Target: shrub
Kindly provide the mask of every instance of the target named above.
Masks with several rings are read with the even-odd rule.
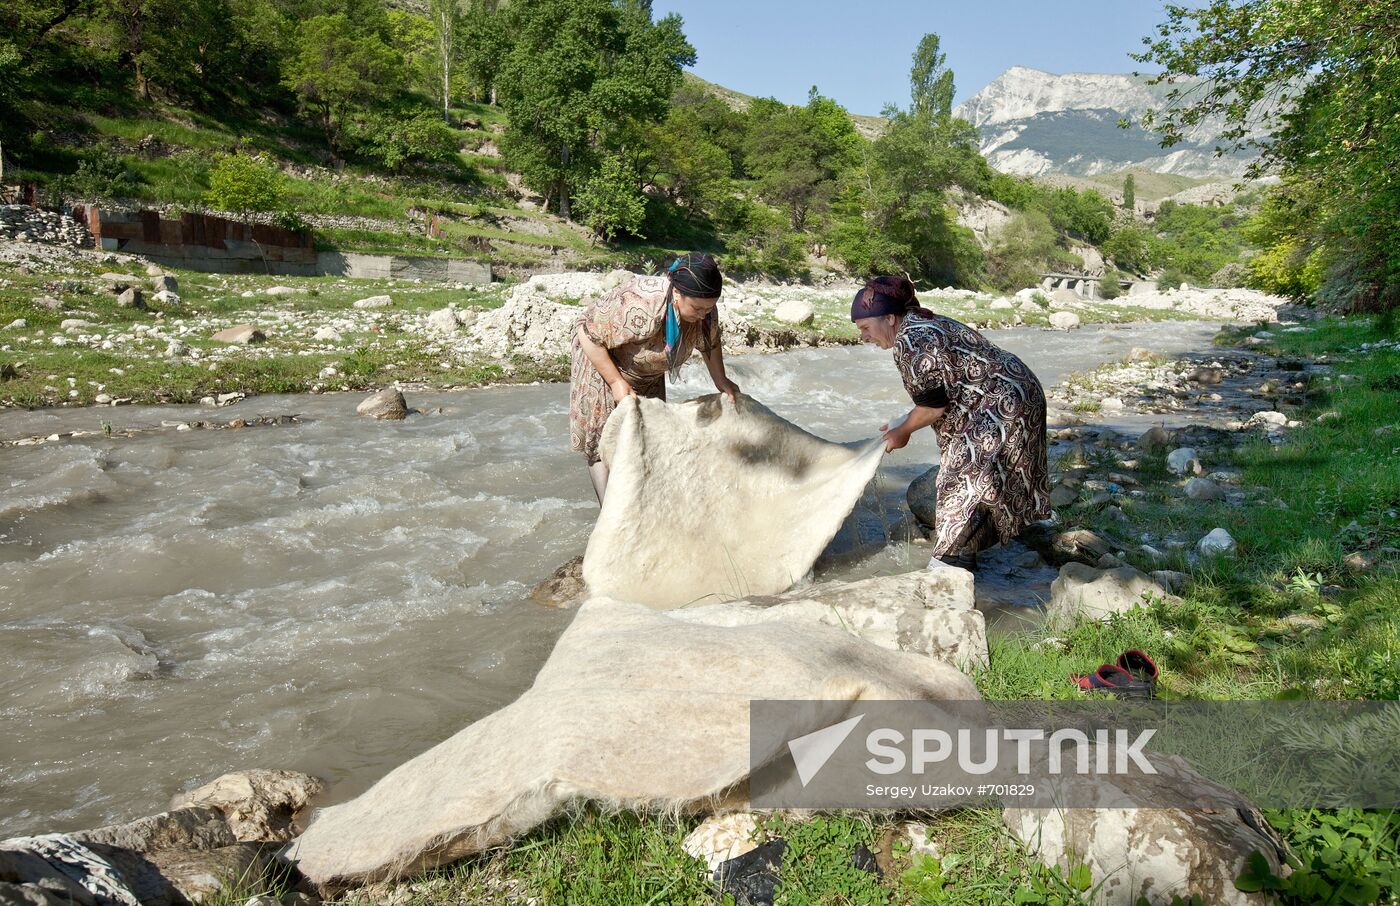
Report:
[[[634,168],[619,156],[611,156],[604,159],[598,172],[585,182],[575,200],[583,222],[602,238],[610,242],[620,233],[638,235],[646,212],[646,199],[639,187],[640,179]]]
[[[1159,289],[1164,290],[1178,288],[1183,282],[1189,282],[1189,276],[1181,270],[1175,267],[1168,267],[1162,271],[1156,280]]]
[[[434,111],[421,110],[414,113],[403,112],[384,114],[372,114],[355,126],[357,149],[360,153],[380,163],[395,173],[402,173],[408,164],[415,162],[449,161],[455,158],[459,147],[456,135]]]
[[[106,149],[97,149],[83,158],[74,174],[62,176],[54,181],[53,188],[59,195],[72,200],[103,200],[131,196],[137,191],[138,177],[126,164],[122,158]]]
[[[218,209],[235,212],[245,220],[251,212],[263,212],[279,210],[283,203],[285,188],[283,176],[274,165],[259,157],[233,153],[219,156],[209,174],[209,189],[205,195],[206,202]]]
[[[1122,274],[1114,267],[1106,267],[1099,283],[1099,295],[1105,299],[1114,299],[1121,295],[1122,289],[1119,282],[1122,278]]]

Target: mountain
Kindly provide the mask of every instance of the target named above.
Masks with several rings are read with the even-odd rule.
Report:
[[[958,107],[954,114],[978,126],[982,139],[981,150],[993,167],[1007,173],[1031,176],[1057,175],[1086,176],[1116,171],[1131,167],[1183,176],[1224,178],[1240,176],[1254,157],[1250,152],[1217,157],[1214,152],[1222,126],[1217,120],[1201,124],[1188,133],[1183,141],[1170,148],[1160,148],[1158,136],[1138,126],[1141,115],[1149,109],[1162,109],[1169,86],[1147,85],[1148,76],[1076,73],[1060,75],[1014,66]],[[1132,123],[1126,130],[1117,125],[1122,118]]]

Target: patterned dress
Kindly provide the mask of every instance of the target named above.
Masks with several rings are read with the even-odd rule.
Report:
[[[665,346],[666,293],[669,282],[663,277],[639,276],[587,306],[577,322],[591,340],[608,351],[617,367],[639,396],[665,399],[665,378],[668,370]],[[572,450],[583,452],[589,464],[599,462],[598,444],[604,426],[615,405],[611,389],[585,354],[575,334],[572,344],[570,409]],[[698,346],[706,356],[722,342],[717,317],[713,314],[700,323],[680,322],[681,334],[675,361],[684,362]]]
[[[1033,522],[1050,517],[1046,425],[1046,401],[1040,382],[1018,357],[990,343],[983,335],[956,320],[936,315],[929,319],[913,314],[905,316],[896,335],[894,358],[907,390],[917,405],[948,407],[936,427],[942,457],[936,481],[934,556],[971,552],[999,540],[1005,544]],[[982,534],[982,542],[968,536]]]

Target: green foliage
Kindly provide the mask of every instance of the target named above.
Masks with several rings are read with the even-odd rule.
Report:
[[[57,194],[72,201],[91,201],[135,196],[138,188],[137,178],[122,158],[104,148],[98,148],[81,158],[75,173],[61,177],[53,182],[52,187]]]
[[[1099,295],[1105,299],[1114,299],[1121,295],[1122,289],[1119,282],[1124,277],[1115,267],[1107,266],[1099,282]]]
[[[724,260],[726,272],[782,279],[803,278],[809,273],[804,242],[800,235],[791,230],[785,216],[762,203],[740,199],[735,202],[731,216],[732,220],[722,234],[726,249]]]
[[[357,150],[395,173],[402,173],[409,163],[450,161],[456,158],[459,143],[456,135],[442,120],[440,116],[430,111],[420,109],[416,111],[369,112],[354,124],[353,131]]]
[[[1400,158],[1400,93],[1379,89],[1400,80],[1400,56],[1394,51],[1395,23],[1400,15],[1400,0],[1322,4],[1277,0],[1215,0],[1201,7],[1171,6],[1157,36],[1137,59],[1162,67],[1158,82],[1168,83],[1180,76],[1203,78],[1202,89],[1173,88],[1167,95],[1169,109],[1147,120],[1172,144],[1209,117],[1224,116],[1226,147],[1261,145],[1263,154],[1252,175],[1271,169],[1287,176],[1274,192],[1306,203],[1314,216],[1275,224],[1276,242],[1260,246],[1269,257],[1261,266],[1258,282],[1305,291],[1320,284],[1319,275],[1338,268],[1345,270],[1330,295],[1349,310],[1385,308],[1400,304],[1400,187],[1393,163]]]
[[[616,155],[604,158],[600,169],[584,183],[577,199],[583,222],[591,228],[595,234],[610,242],[620,233],[637,235],[646,212],[646,200],[639,187],[639,176],[629,163]]]
[[[1101,243],[1109,238],[1113,221],[1113,205],[1105,196],[1093,189],[1078,191],[1070,187],[1060,187],[1047,190],[1039,202],[1046,212],[1052,225],[1061,232],[1084,239],[1096,244]]]
[[[294,92],[303,108],[318,117],[328,145],[335,152],[342,150],[347,122],[352,116],[391,98],[403,82],[402,57],[376,33],[360,31],[344,13],[311,17],[299,27],[296,52],[287,63],[282,82]]]
[[[1010,291],[1038,285],[1042,274],[1054,270],[1054,266],[1065,253],[1059,248],[1058,237],[1047,216],[1039,210],[1030,210],[1016,215],[995,237],[986,254],[987,281],[997,290]]]
[[[1123,188],[1123,208],[1130,212],[1134,211],[1136,198],[1136,184],[1134,175],[1130,172],[1124,177]]]
[[[512,41],[508,16],[499,10],[496,0],[471,0],[457,31],[459,36],[458,51],[461,61],[461,71],[468,77],[473,95],[478,101],[487,101],[493,97],[498,76],[511,49]]]
[[[1297,856],[1288,861],[1292,871],[1286,878],[1275,874],[1261,854],[1252,853],[1245,870],[1234,884],[1241,891],[1272,893],[1282,904],[1313,904],[1322,903],[1357,906],[1379,902],[1400,890],[1400,816],[1391,810],[1365,811],[1358,809],[1320,810],[1269,811],[1268,820],[1290,842]]]
[[[1167,200],[1159,208],[1153,225],[1154,235],[1149,241],[1150,254],[1153,265],[1179,271],[1194,285],[1208,285],[1215,273],[1225,265],[1239,260],[1247,246],[1243,228],[1243,218],[1235,208],[1229,205],[1216,207],[1178,204]]]
[[[615,4],[606,0],[540,0],[505,7],[514,41],[496,84],[511,120],[501,146],[507,162],[531,188],[543,193],[565,217],[571,216],[571,196],[596,173],[604,154],[622,152],[626,142],[636,138],[640,124],[659,122],[668,112],[670,98],[681,82],[681,66],[694,62],[694,50],[682,34],[680,18],[673,14],[653,23],[649,4]]]
[[[750,126],[745,153],[746,168],[757,176],[757,188],[761,198],[787,211],[793,230],[804,230],[809,213],[823,212],[836,192],[840,147],[831,133],[828,122],[808,107],[782,107],[769,115],[756,117]]]
[[[1144,273],[1151,269],[1151,253],[1149,247],[1149,235],[1145,229],[1134,224],[1129,224],[1116,229],[1100,249],[1103,255],[1114,262],[1118,267],[1133,273]]]
[[[1189,276],[1175,266],[1168,266],[1157,276],[1156,281],[1158,288],[1162,290],[1174,289],[1189,281]]]
[[[875,842],[872,825],[842,817],[818,815],[804,821],[791,821],[777,816],[764,825],[769,834],[786,840],[780,886],[774,901],[775,906],[815,906],[833,903],[876,903],[888,899],[877,872],[866,871],[856,866],[853,857],[857,846],[871,847]]]
[[[951,70],[946,69],[946,55],[940,51],[940,39],[937,34],[929,33],[924,35],[915,51],[910,75],[912,104],[911,112],[914,116],[925,119],[946,119],[951,115],[952,101],[955,94],[954,77]]]
[[[285,192],[283,176],[277,168],[266,160],[248,155],[235,153],[219,155],[209,173],[209,188],[205,196],[206,202],[217,209],[235,212],[245,220],[249,213],[281,210],[284,204]]]

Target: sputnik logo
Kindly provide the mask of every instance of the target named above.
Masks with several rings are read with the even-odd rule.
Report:
[[[852,732],[865,715],[863,714],[791,740],[787,744],[795,764],[801,784],[804,789]]]

